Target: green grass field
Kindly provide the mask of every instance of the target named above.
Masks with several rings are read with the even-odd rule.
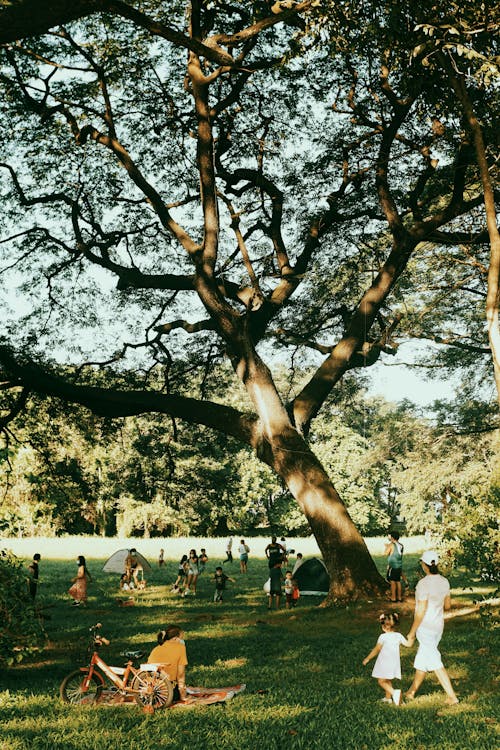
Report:
[[[155,748],[242,750],[246,748],[265,750],[331,748],[365,750],[489,749],[499,746],[497,680],[494,661],[498,650],[497,630],[483,628],[478,612],[470,612],[473,598],[488,592],[465,580],[452,579],[454,606],[441,644],[444,660],[462,702],[456,707],[444,708],[444,695],[433,678],[429,676],[418,699],[400,708],[380,703],[382,694],[368,668],[360,664],[379,636],[378,614],[390,605],[375,601],[359,603],[343,609],[322,609],[311,597],[301,599],[296,610],[269,613],[262,586],[268,575],[265,560],[251,558],[247,576],[239,574],[237,562],[224,568],[237,582],[229,585],[223,605],[213,605],[210,574],[219,560],[211,560],[199,583],[196,599],[180,599],[169,591],[176,574],[177,560],[168,560],[164,568],[150,571],[146,590],[135,595],[135,607],[119,607],[118,576],[101,573],[103,559],[87,559],[94,581],[89,588],[89,602],[86,608],[72,607],[66,592],[77,565],[72,559],[42,559],[39,605],[44,607],[48,646],[40,655],[12,669],[3,670],[0,683],[0,750],[56,749],[67,750],[147,750]],[[164,710],[148,716],[137,706],[73,707],[59,699],[59,685],[66,673],[84,664],[88,627],[99,620],[111,644],[100,652],[108,663],[121,665],[123,648],[139,648],[149,653],[159,628],[173,621],[185,630],[189,662],[188,685],[219,686],[245,682],[248,690],[227,703],[184,710]],[[414,649],[402,649],[403,689],[411,683]],[[406,633],[411,623],[412,599],[402,604],[402,632]],[[410,579],[419,557],[406,555],[406,566]]]

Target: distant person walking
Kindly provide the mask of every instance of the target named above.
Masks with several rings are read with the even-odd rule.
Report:
[[[39,576],[39,564],[41,557],[40,553],[35,553],[32,560],[28,566],[29,575],[28,582],[29,592],[33,602],[36,596]]]
[[[412,644],[401,633],[397,632],[399,617],[398,613],[380,614],[379,621],[383,632],[379,637],[375,646],[362,663],[366,665],[371,659],[377,656],[372,672],[372,676],[377,679],[378,683],[385,693],[384,702],[400,705],[401,699],[401,689],[395,689],[392,685],[392,679],[401,679],[400,645],[408,646]]]
[[[384,553],[387,557],[387,580],[390,584],[390,600],[393,602],[402,602],[402,585],[401,581],[403,564],[403,546],[399,541],[400,534],[396,531],[390,531]]]
[[[72,580],[72,585],[68,592],[74,600],[72,604],[75,606],[85,605],[87,602],[87,588],[88,584],[92,579],[86,565],[85,557],[80,555],[77,559],[78,568],[77,570],[77,574]]]
[[[164,550],[165,549],[161,548],[159,554],[158,560],[158,564],[159,568],[163,567],[165,562],[164,557]]]
[[[240,573],[247,573],[248,557],[250,550],[249,546],[246,544],[244,539],[241,539],[238,549],[239,558],[240,562]]]
[[[229,537],[229,538],[226,545],[226,558],[223,562],[223,564],[227,563],[228,562],[232,563],[233,561],[232,548],[233,541],[232,537]]]
[[[433,671],[447,696],[446,702],[449,706],[459,703],[447,672],[443,665],[438,647],[444,628],[444,611],[451,608],[450,586],[448,580],[439,573],[438,566],[439,558],[436,551],[425,551],[420,559],[420,563],[425,575],[418,583],[415,590],[415,608],[413,624],[407,637],[411,646],[417,638],[419,646],[414,662],[415,674],[413,682],[406,694],[407,700],[412,700],[422,683],[427,672]]]

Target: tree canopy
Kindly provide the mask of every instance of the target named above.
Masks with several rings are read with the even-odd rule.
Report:
[[[179,420],[212,428],[249,446],[279,475],[307,517],[332,575],[332,599],[381,588],[376,569],[331,480],[306,440],[312,421],[347,377],[394,352],[400,339],[427,336],[467,353],[476,372],[492,363],[492,342],[480,321],[492,266],[486,229],[484,164],[491,184],[496,182],[495,126],[497,88],[454,67],[481,123],[483,166],[446,65],[427,65],[429,26],[442,27],[457,10],[456,3],[400,3],[232,2],[57,2],[36,11],[28,0],[0,4],[2,113],[0,160],[4,225],[1,243],[5,318],[0,355],[5,398],[4,425],[24,407],[32,393],[86,406],[100,416],[119,417],[149,413],[169,415],[174,432]],[[473,13],[481,33],[474,36],[475,54],[496,61],[494,3],[466,3],[460,13]],[[278,386],[271,370],[300,361],[317,363],[310,376],[287,391]],[[223,358],[231,364],[235,380],[220,399],[215,384]],[[245,407],[235,405],[234,393],[245,394]]]

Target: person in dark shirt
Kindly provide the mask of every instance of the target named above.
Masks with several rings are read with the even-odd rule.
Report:
[[[278,543],[276,537],[272,536],[271,542],[265,549],[265,553],[268,560],[269,569],[273,569],[278,562],[282,563],[286,555],[286,551],[281,544]]]
[[[29,592],[33,600],[35,599],[37,591],[38,580],[39,576],[39,562],[42,556],[38,553],[35,553],[31,562],[28,567],[29,575],[28,586],[29,584]]]
[[[234,583],[236,580],[228,576],[224,573],[221,566],[218,566],[215,570],[214,574],[213,579],[215,583],[215,589],[213,601],[217,603],[222,603],[223,599],[223,593],[225,589],[226,585],[226,581],[230,581]]]

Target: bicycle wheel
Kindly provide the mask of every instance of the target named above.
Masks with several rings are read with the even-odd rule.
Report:
[[[93,703],[97,702],[101,694],[103,687],[103,682],[96,674],[92,674],[91,680],[88,689],[84,691],[82,685],[87,672],[80,670],[76,670],[68,675],[63,681],[60,686],[60,696],[63,701],[74,704]]]
[[[131,684],[132,689],[135,691],[135,698],[138,704],[142,706],[151,706],[155,709],[165,708],[171,705],[173,700],[173,686],[170,680],[164,675],[158,672],[153,672],[142,669],[134,678]]]

